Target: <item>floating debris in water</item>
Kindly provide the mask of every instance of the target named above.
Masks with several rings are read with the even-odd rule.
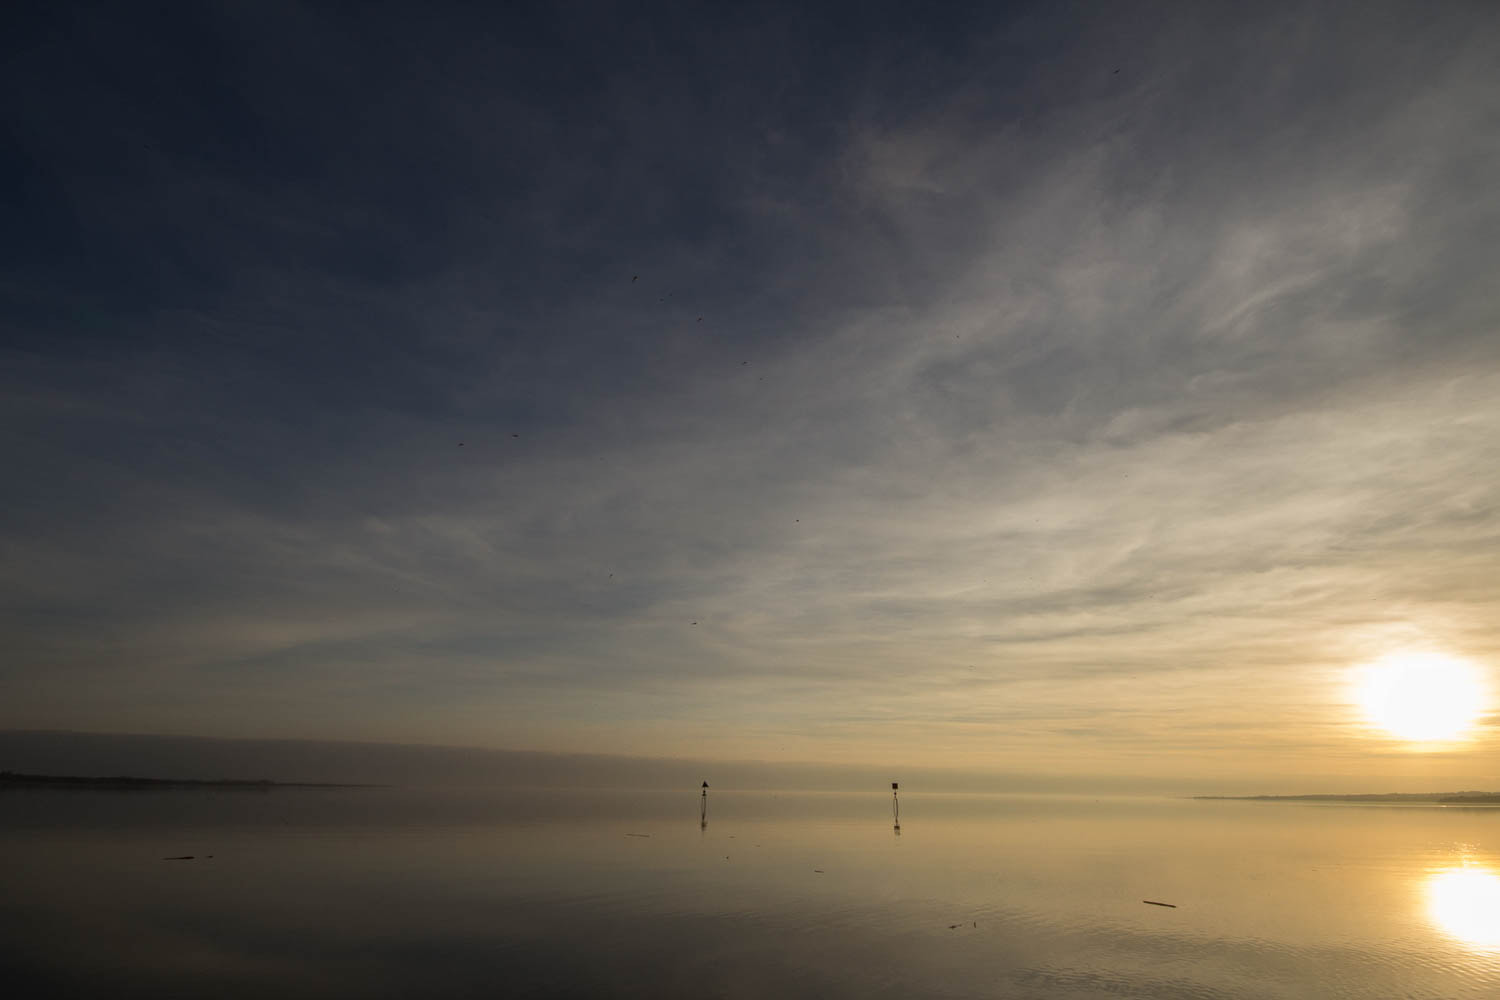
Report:
[[[1142,900],[1143,903],[1156,906],[1170,908],[1177,908],[1176,904],[1172,904],[1168,903],[1149,900]]]

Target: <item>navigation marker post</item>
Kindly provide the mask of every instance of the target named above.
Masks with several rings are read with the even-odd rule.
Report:
[[[900,830],[898,789],[899,791],[899,782],[892,782],[891,786],[893,794],[893,810],[894,832],[899,836]]]

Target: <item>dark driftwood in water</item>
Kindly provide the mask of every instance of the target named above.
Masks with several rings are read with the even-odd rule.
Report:
[[[1149,900],[1142,900],[1143,903],[1156,906],[1170,908],[1177,908],[1176,904],[1172,904],[1168,903]]]
[[[163,779],[122,776],[91,777],[25,774],[0,770],[0,788],[49,788],[121,790],[187,788],[206,788],[259,791],[275,788],[362,788],[383,786],[323,783],[278,782],[267,780],[229,780]]]

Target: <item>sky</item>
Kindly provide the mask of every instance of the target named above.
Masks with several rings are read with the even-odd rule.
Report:
[[[0,463],[0,728],[419,743],[545,751],[1192,777],[1342,775],[1351,780],[1500,776],[1500,707],[1488,704],[1464,741],[1414,746],[1369,727],[1350,684],[1363,663],[1407,650],[1461,658],[1500,691],[1500,8],[1488,3],[808,5],[254,3],[13,3],[0,16]]]

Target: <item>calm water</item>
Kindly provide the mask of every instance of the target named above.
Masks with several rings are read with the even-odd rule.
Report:
[[[711,792],[708,826],[700,828],[698,793],[533,793],[375,789],[255,792],[0,792],[0,966],[31,995],[112,996],[976,997],[1241,998],[1500,997],[1500,814],[1500,810],[903,793],[900,836],[893,832],[888,794]]]

